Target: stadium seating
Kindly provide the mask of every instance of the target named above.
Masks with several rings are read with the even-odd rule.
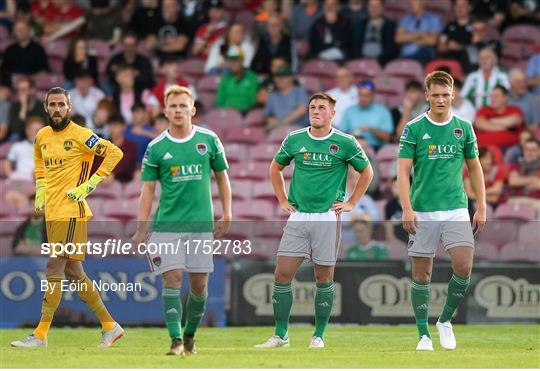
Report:
[[[268,176],[268,168],[263,166],[259,163],[255,162],[242,162],[244,163],[232,164],[231,165],[229,172],[231,178],[236,179],[266,180]]]
[[[510,242],[501,248],[499,260],[507,262],[515,261],[534,262],[540,262],[540,246],[538,243],[516,242]]]
[[[348,61],[345,66],[350,70],[354,77],[355,82],[359,82],[363,80],[372,80],[376,77],[382,74],[381,68],[377,60],[373,59],[354,59]]]
[[[497,261],[499,252],[495,244],[485,241],[477,241],[475,244],[475,249],[474,253],[475,259],[487,261]]]
[[[264,114],[264,109],[260,108],[257,108],[250,110],[247,114],[243,123],[247,126],[265,126],[266,122],[266,120]]]
[[[224,135],[232,128],[239,128],[243,127],[243,119],[240,113],[233,109],[214,108],[208,111],[207,112],[204,117],[204,121],[208,126],[211,130],[215,131],[220,137]]]
[[[139,200],[112,200],[103,204],[103,214],[105,218],[110,218],[119,219],[123,221],[136,220],[138,215]]]
[[[225,151],[227,159],[230,163],[234,163],[241,162],[245,161],[247,159],[248,151],[248,146],[244,144],[238,143],[231,143],[226,145],[225,146]]]
[[[500,247],[505,244],[517,240],[518,229],[517,222],[511,220],[509,221],[487,221],[484,230],[480,233],[478,237],[478,241],[488,242],[493,244],[498,247]]]
[[[335,62],[331,61],[316,59],[314,59],[307,62],[302,66],[301,71],[301,75],[308,75],[319,78],[322,84],[323,88],[328,89],[334,86],[335,80],[335,72],[339,66]]]
[[[253,186],[254,186],[253,191],[253,197],[257,199],[265,199],[271,201],[276,201],[276,198],[274,190],[271,183],[267,180],[263,181],[255,182]]]
[[[204,61],[199,59],[193,58],[194,59],[189,59],[182,62],[179,64],[181,74],[193,77],[197,79],[201,79],[205,75],[204,68]]]
[[[235,203],[233,207],[233,212],[236,217],[235,219],[238,220],[254,221],[263,220],[271,220],[273,213],[273,209],[274,205],[270,201],[262,200],[253,200],[249,201],[240,201]]]
[[[249,154],[249,158],[254,161],[266,161],[271,162],[275,155],[278,151],[280,146],[272,143],[260,143],[256,145],[251,147],[250,146]]]
[[[229,142],[243,143],[252,144],[256,144],[264,142],[265,138],[265,129],[258,127],[245,127],[243,128],[238,128],[227,130],[225,136],[225,140]]]
[[[321,81],[320,77],[315,76],[311,75],[301,75],[297,77],[297,79],[301,85],[302,85],[309,95],[311,95],[324,89],[323,85]]]
[[[401,78],[405,84],[409,81],[413,80],[417,81],[422,82],[424,78],[424,71],[421,64],[415,60],[407,59],[396,59],[386,64],[383,71],[385,76]]]
[[[391,144],[391,143],[382,147],[376,154],[376,158],[378,162],[392,161],[396,160],[397,155],[399,148],[400,147],[396,144]]]
[[[530,25],[515,25],[507,27],[502,35],[502,44],[507,45],[512,44],[521,46],[528,51],[530,47],[536,43],[540,40],[540,31],[537,27]]]
[[[464,73],[460,64],[460,63],[455,60],[449,59],[435,59],[430,62],[425,66],[424,73],[427,74],[440,69],[444,67],[450,70],[453,77],[464,81],[465,77]],[[421,83],[424,80],[420,80]]]
[[[495,212],[495,216],[497,219],[514,220],[530,221],[535,219],[536,212],[535,207],[529,204],[519,203],[504,203],[506,204],[499,205]]]
[[[518,235],[518,241],[525,243],[536,243],[536,244],[540,243],[540,223],[537,221],[533,221],[520,225]]]
[[[377,96],[381,99],[380,103],[385,104],[391,107],[396,107],[400,105],[402,100],[403,94],[405,90],[405,83],[402,78],[386,76],[380,76],[376,78],[375,77],[374,82],[376,89]]]

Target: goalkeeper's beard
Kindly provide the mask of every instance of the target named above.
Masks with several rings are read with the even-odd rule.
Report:
[[[68,125],[69,121],[69,120],[67,116],[63,117],[59,124],[56,123],[52,116],[49,115],[48,118],[48,123],[52,128],[55,131],[60,131],[62,130]]]

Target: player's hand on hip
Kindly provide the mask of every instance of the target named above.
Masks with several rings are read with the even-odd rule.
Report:
[[[403,213],[402,217],[402,221],[403,227],[407,233],[414,235],[416,232],[417,227],[418,229],[418,221],[417,216],[415,212],[411,210],[404,210]]]
[[[292,214],[292,213],[296,212],[296,208],[287,201],[284,201],[279,204],[281,210],[288,214]]]
[[[78,186],[67,191],[67,196],[70,200],[77,201],[82,201],[90,194],[94,191],[98,184],[99,184],[103,181],[102,177],[96,174],[93,174],[88,181],[85,182]]]
[[[148,237],[148,233],[145,231],[137,230],[133,236],[131,237],[134,246],[138,246],[142,243],[147,241]]]
[[[487,217],[486,216],[486,211],[485,209],[481,209],[479,208],[474,214],[472,224],[474,236],[481,232],[484,229]]]
[[[347,201],[343,202],[335,202],[332,207],[332,210],[336,212],[336,214],[340,214],[343,212],[350,212],[354,207],[355,206],[351,203]]]
[[[223,216],[216,223],[214,231],[214,238],[222,238],[228,231],[230,227],[231,223],[231,219],[232,218]]]

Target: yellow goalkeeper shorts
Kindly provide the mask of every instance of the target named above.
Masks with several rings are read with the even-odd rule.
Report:
[[[83,261],[85,257],[87,237],[87,222],[85,218],[70,218],[68,219],[64,219],[48,221],[46,223],[46,229],[48,242],[51,247],[51,255],[54,251],[57,256],[67,258],[71,260]],[[57,244],[57,247],[53,248],[52,244]],[[61,247],[62,250],[59,254],[58,252]]]

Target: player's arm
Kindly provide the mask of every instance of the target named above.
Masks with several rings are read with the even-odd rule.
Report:
[[[367,190],[373,178],[373,170],[371,164],[369,164],[361,170],[356,170],[360,175],[350,196],[349,199],[344,202],[336,202],[331,209],[339,213],[351,211],[365,193]]]
[[[122,151],[117,146],[106,140],[100,138],[96,135],[92,133],[88,139],[83,144],[82,148],[87,151],[104,158],[103,162],[92,176],[87,181],[76,187],[68,190],[67,195],[69,199],[76,201],[83,201],[106,177],[110,175],[123,156]]]
[[[270,166],[269,176],[270,176],[271,183],[279,203],[281,209],[285,212],[290,214],[296,211],[295,207],[288,202],[285,186],[284,178],[282,172],[285,166],[279,163],[275,160],[273,160]]]
[[[216,178],[216,182],[218,187],[218,191],[222,208],[222,216],[216,225],[214,233],[214,238],[220,238],[224,236],[227,232],[230,226],[230,223],[232,219],[232,196],[231,187],[228,175],[226,170],[222,170],[224,171],[214,172]]]
[[[410,178],[413,161],[411,158],[398,158],[397,181],[398,191],[403,213],[402,220],[404,229],[410,234],[415,234],[417,225],[417,217],[412,208],[410,197]]]
[[[473,228],[476,234],[483,229],[486,219],[486,195],[484,177],[480,162],[478,156],[473,158],[466,158],[466,162],[469,174],[471,184],[475,197],[477,205],[477,210],[473,217]]]
[[[34,142],[34,172],[36,181],[36,191],[34,203],[35,209],[36,211],[40,211],[44,208],[45,198],[45,165],[42,157],[41,148],[39,144],[39,135]]]
[[[141,243],[146,240],[147,236],[147,226],[149,218],[151,213],[154,197],[156,185],[156,181],[144,181],[140,197],[138,215],[138,226],[137,230],[131,239],[136,247]]]

